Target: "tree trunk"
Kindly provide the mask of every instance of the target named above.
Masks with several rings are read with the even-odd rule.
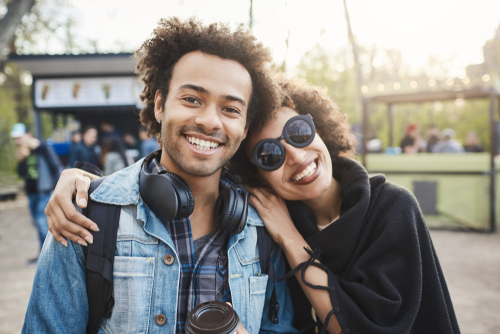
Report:
[[[11,42],[15,36],[16,29],[21,22],[22,17],[31,10],[36,0],[13,0],[8,6],[8,12],[0,22],[0,69],[5,56],[3,54],[3,50],[7,47],[9,47]]]

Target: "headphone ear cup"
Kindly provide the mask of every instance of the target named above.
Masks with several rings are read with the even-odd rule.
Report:
[[[179,201],[179,207],[177,215],[172,219],[180,219],[189,217],[192,213],[194,209],[194,199],[191,191],[189,187],[185,181],[177,175],[169,172],[164,173],[169,176],[176,183],[176,187],[173,187],[177,190]]]
[[[230,228],[233,213],[234,213],[234,204],[235,199],[232,193],[231,194],[231,189],[224,187],[220,192],[218,197],[216,201],[214,212],[214,221],[216,222],[219,229],[227,231],[231,231]]]
[[[237,234],[241,233],[246,224],[247,212],[247,205],[246,194],[231,187],[222,187],[219,195],[217,199],[214,211],[214,221],[216,221],[219,229],[231,232]]]

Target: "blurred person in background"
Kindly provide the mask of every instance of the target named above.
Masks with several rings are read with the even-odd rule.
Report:
[[[159,145],[156,139],[151,137],[148,133],[147,131],[147,127],[142,125],[141,126],[139,130],[139,137],[141,141],[141,146],[140,157],[142,158],[155,151],[159,149]]]
[[[467,136],[466,139],[464,147],[465,152],[469,152],[474,153],[484,152],[484,151],[483,147],[482,147],[479,139],[474,131],[470,131]]]
[[[460,143],[455,140],[455,131],[450,128],[445,128],[441,134],[442,140],[436,144],[433,148],[432,153],[464,153],[464,149]]]
[[[78,130],[71,132],[71,143],[72,145],[80,143],[82,139],[82,135],[80,131]]]
[[[120,140],[122,139],[123,133],[115,128],[113,124],[105,122],[103,122],[99,124],[99,128],[100,130],[98,140],[99,144],[102,144],[107,138],[112,137],[116,137]]]
[[[71,154],[74,150],[74,147],[82,141],[82,135],[80,131],[78,130],[71,132],[71,137],[69,151],[69,156],[71,156]],[[68,162],[67,167],[70,168],[73,166]]]
[[[91,125],[87,125],[83,131],[82,142],[75,144],[72,148],[70,152],[69,162],[69,166],[72,167],[76,161],[85,162],[96,165],[99,163],[98,155],[96,146],[98,134],[96,126]]]
[[[14,125],[13,129],[10,135],[15,141],[17,145],[18,174],[25,179],[25,190],[28,197],[30,212],[35,226],[37,230],[40,244],[40,251],[48,231],[47,218],[44,211],[50,198],[62,170],[62,165],[52,148],[39,140],[33,137],[31,133],[26,133],[26,125],[19,123]],[[27,261],[30,264],[36,264],[38,260],[38,255],[34,258]]]
[[[123,142],[126,156],[130,159],[131,158],[135,163],[138,159],[139,161],[140,153],[139,146],[136,139],[134,135],[130,133],[126,133],[123,137]]]
[[[110,175],[130,165],[133,161],[129,161],[126,155],[125,150],[122,144],[118,138],[114,137],[109,137],[104,140],[101,147],[100,162],[103,169],[105,175]]]
[[[406,126],[405,133],[405,137],[401,140],[400,145],[402,153],[413,154],[418,153],[420,148],[420,143],[421,139],[419,131],[418,125],[414,123],[410,123]]]
[[[135,137],[130,133],[125,133],[123,137],[123,141],[124,147],[126,150],[133,149],[138,149],[138,145]]]
[[[439,141],[440,140],[439,135],[439,129],[436,124],[430,124],[428,128],[428,134],[426,146],[426,151],[427,153],[431,153],[433,148]]]

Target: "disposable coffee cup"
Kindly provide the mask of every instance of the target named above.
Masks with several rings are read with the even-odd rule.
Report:
[[[206,302],[199,305],[192,309],[187,318],[185,330],[186,334],[235,334],[239,324],[239,317],[232,307],[226,303],[217,301],[213,301],[211,302]]]

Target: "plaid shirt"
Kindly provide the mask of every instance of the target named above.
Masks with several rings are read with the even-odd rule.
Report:
[[[191,229],[190,221],[187,217],[186,219],[175,220],[164,223],[166,229],[171,237],[178,255],[181,266],[178,295],[176,334],[184,333],[187,316],[191,309],[197,305],[204,302],[217,300],[225,302],[231,299],[228,276],[228,260],[227,249],[229,238],[229,233],[218,229],[211,234],[207,243],[201,249],[200,253],[195,255],[195,249]],[[150,173],[159,173],[166,170],[156,159],[153,159],[148,169]]]

